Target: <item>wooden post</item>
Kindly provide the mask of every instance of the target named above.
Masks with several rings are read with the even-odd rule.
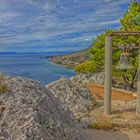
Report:
[[[138,74],[137,87],[137,99],[136,110],[136,114],[139,115],[140,115],[140,47],[139,50],[139,56],[138,69]]]
[[[106,36],[105,45],[105,86],[104,101],[104,108],[105,114],[110,115],[111,113],[111,96],[112,80],[112,38],[113,37],[109,36],[107,38]]]

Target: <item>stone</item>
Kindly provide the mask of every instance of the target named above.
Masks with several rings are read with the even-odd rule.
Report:
[[[75,76],[70,78],[71,81],[75,83],[79,83],[80,84],[85,85],[89,83],[102,84],[100,85],[104,84],[105,79],[105,75],[104,72],[99,72],[101,73],[95,73],[87,75],[89,74],[79,74]]]
[[[38,82],[36,81],[31,80],[18,77],[7,77],[9,76],[5,77],[3,82],[5,82],[8,88],[8,89],[7,93],[1,94],[0,95],[0,139],[3,140],[84,140],[84,134],[81,127],[70,110],[56,98],[54,97],[53,93]],[[62,87],[63,90],[66,87]]]
[[[76,82],[78,81],[74,82],[74,81],[67,78],[63,78],[50,84],[46,86],[47,89],[51,91],[54,95],[56,97],[63,103],[72,111],[76,118],[78,120],[84,117],[88,116],[89,112],[94,108],[97,103],[94,98],[90,95],[90,93],[88,89],[80,85],[80,84]]]
[[[88,128],[92,123],[93,123],[89,117],[84,117],[86,118],[82,118],[80,121],[81,124],[84,129]]]

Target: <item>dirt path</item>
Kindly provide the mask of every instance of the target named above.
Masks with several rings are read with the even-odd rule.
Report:
[[[85,131],[87,135],[87,140],[140,140],[140,133],[128,132],[111,131],[96,130],[94,129],[87,129],[89,130],[85,130]]]

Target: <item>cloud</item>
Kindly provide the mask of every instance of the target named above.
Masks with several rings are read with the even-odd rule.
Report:
[[[36,5],[42,8],[44,8],[42,9],[49,11],[47,10],[51,11],[49,10],[54,10],[58,4],[59,1],[57,0],[30,0],[31,3]]]
[[[0,0],[0,50],[7,51],[30,51],[30,50],[34,51],[34,47],[41,51],[53,49],[53,52],[55,47],[60,49],[61,47],[66,46],[65,49],[74,49],[73,46],[79,47],[77,49],[85,48],[89,46],[92,42],[93,38],[98,34],[109,28],[115,29],[120,27],[120,19],[128,8],[128,6],[131,0],[122,0],[120,1],[114,0],[54,0]]]

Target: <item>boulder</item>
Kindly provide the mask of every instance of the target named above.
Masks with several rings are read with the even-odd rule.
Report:
[[[7,86],[8,90],[7,89],[7,93],[0,93],[0,140],[84,140],[84,135],[82,131],[81,127],[73,115],[68,108],[64,105],[56,98],[55,98],[53,94],[42,85],[39,83],[35,81],[18,77],[5,77],[3,81]],[[64,85],[63,88],[67,88]]]
[[[104,72],[99,72],[101,73],[95,73],[87,75],[89,74],[79,74],[75,76],[70,78],[71,81],[75,83],[78,83],[82,85],[85,85],[89,83],[102,84],[100,85],[104,84],[105,78],[105,76]]]
[[[74,82],[67,78],[63,78],[50,84],[45,87],[50,90],[55,96],[56,97],[63,103],[67,106],[69,107],[69,108],[73,113],[77,119],[77,120],[81,120],[81,118],[88,116],[89,112],[93,109],[96,104],[97,104],[95,100],[90,94],[90,93],[87,88],[86,88],[82,86],[76,82]]]

